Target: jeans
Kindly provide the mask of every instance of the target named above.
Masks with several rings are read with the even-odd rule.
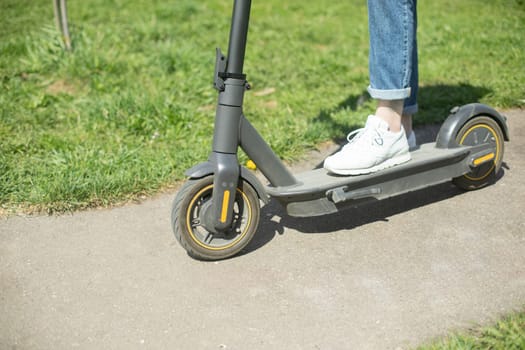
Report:
[[[369,71],[370,81],[368,91],[373,99],[394,100],[404,99],[404,109],[403,114],[413,114],[417,112],[418,70],[417,39],[416,35],[417,25],[417,0],[368,0],[369,33],[370,37]]]

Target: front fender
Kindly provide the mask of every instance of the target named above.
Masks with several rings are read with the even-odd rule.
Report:
[[[253,187],[257,194],[260,199],[266,204],[269,202],[269,196],[266,191],[264,186],[262,184],[252,172],[246,168],[241,166],[240,177],[247,182]],[[215,168],[212,162],[208,161],[207,162],[203,162],[196,165],[186,171],[185,175],[193,179],[197,179],[214,174]]]
[[[214,167],[212,163],[208,161],[207,162],[203,162],[198,164],[187,170],[186,169],[185,175],[190,178],[193,179],[199,179],[209,175],[212,175],[214,172]]]
[[[486,105],[478,103],[472,103],[460,107],[456,107],[452,109],[450,114],[441,127],[437,137],[436,144],[436,148],[454,148],[459,146],[456,141],[456,137],[462,126],[471,119],[480,116],[486,116],[491,118],[498,123],[502,131],[505,141],[509,141],[509,135],[508,128],[505,117],[501,115],[494,109]]]

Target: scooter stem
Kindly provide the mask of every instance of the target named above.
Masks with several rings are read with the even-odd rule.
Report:
[[[251,0],[235,0],[234,5],[229,39],[227,73],[238,74],[243,74],[243,68],[245,53],[247,38],[249,20],[251,4]]]
[[[213,147],[208,161],[214,167],[213,205],[206,209],[206,227],[210,232],[226,230],[230,228],[233,217],[233,209],[240,172],[240,167],[237,157],[237,153],[239,146],[259,165],[262,172],[274,186],[288,186],[296,184],[296,180],[258,133],[244,117],[242,108],[245,90],[249,88],[243,68],[247,39],[251,0],[235,0],[232,17],[229,42],[228,57],[224,57],[219,48],[216,54],[215,77],[214,85],[219,92],[214,128]]]
[[[221,52],[217,49],[215,85],[219,92],[218,103],[216,113],[214,131],[213,148],[209,160],[214,167],[213,205],[206,211],[210,214],[205,215],[208,229],[213,232],[215,230],[221,231],[229,228],[233,219],[233,209],[240,170],[237,158],[237,151],[239,144],[239,127],[242,114],[242,108],[244,93],[247,87],[246,78],[243,72],[243,67],[247,38],[251,0],[235,0],[234,5],[230,33],[228,55],[225,68]]]

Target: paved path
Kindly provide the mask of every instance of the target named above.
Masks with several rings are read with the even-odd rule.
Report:
[[[110,210],[91,211],[57,217],[14,217],[0,222],[0,349],[358,349],[405,349],[452,330],[486,322],[525,304],[525,111],[508,112],[512,141],[506,144],[504,174],[496,184],[479,191],[462,193],[449,183],[377,204],[322,218],[294,219],[286,216],[278,205],[271,204],[263,209],[262,220],[257,237],[244,255],[217,263],[198,262],[189,258],[172,236],[169,220],[172,195],[163,196],[143,203]]]

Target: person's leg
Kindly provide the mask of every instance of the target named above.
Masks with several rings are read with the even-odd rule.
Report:
[[[415,80],[417,81],[417,66],[413,67],[414,56],[415,30],[415,0],[368,0],[370,44],[369,68],[370,72],[370,83],[368,90],[372,98],[378,101],[375,115],[369,117],[364,129],[349,134],[349,143],[339,152],[325,159],[324,167],[331,172],[338,174],[351,175],[368,173],[408,161],[410,157],[408,144],[404,130],[401,126],[402,120],[406,122],[412,120],[408,117],[402,118],[403,113],[409,112],[415,108],[413,104],[407,106],[405,100],[412,95],[413,72],[416,68]]]
[[[404,99],[392,100],[381,100],[381,99],[377,101],[377,107],[375,113],[375,115],[384,120],[389,126],[389,130],[393,132],[399,132],[401,129],[401,123],[404,103]]]
[[[417,42],[416,37],[417,19],[416,0],[368,0],[370,47],[369,63],[370,81],[369,92],[372,97],[378,100],[378,107],[376,111],[376,115],[388,122],[393,131],[397,130],[401,122],[401,115],[413,115],[417,109],[417,82],[418,78],[417,55]],[[395,115],[392,115],[393,110],[383,108],[387,101],[405,99],[404,107],[401,114],[397,108]],[[409,124],[410,118],[405,118],[405,122]]]
[[[402,124],[405,130],[409,142],[409,146],[413,149],[416,145],[416,140],[412,128],[412,117],[418,110],[417,95],[418,97],[418,58],[417,35],[417,0],[414,0],[413,9],[411,12],[413,20],[411,22],[412,27],[410,40],[412,41],[411,70],[410,78],[409,82],[411,93],[409,97],[405,99],[402,117]]]
[[[411,134],[413,131],[412,125],[413,121],[412,115],[410,114],[403,114],[401,119],[401,123],[405,132],[407,136]]]

